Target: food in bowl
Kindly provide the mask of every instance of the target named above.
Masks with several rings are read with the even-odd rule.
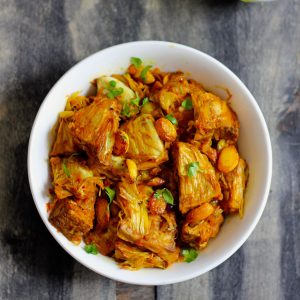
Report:
[[[130,65],[125,73],[99,77],[92,82],[97,91],[93,96],[82,96],[77,92],[68,97],[65,110],[60,113],[58,123],[55,130],[55,139],[49,156],[52,181],[52,201],[48,204],[50,222],[72,242],[78,244],[83,240],[86,244],[85,249],[88,253],[96,254],[100,253],[114,258],[122,268],[133,270],[152,267],[165,268],[178,261],[192,262],[197,256],[198,251],[206,247],[210,239],[216,237],[227,215],[238,213],[243,216],[244,194],[248,178],[248,169],[246,161],[239,154],[237,144],[239,133],[239,120],[229,103],[230,95],[225,100],[208,91],[199,82],[187,78],[183,72],[165,72],[144,64],[141,59],[132,56]]]

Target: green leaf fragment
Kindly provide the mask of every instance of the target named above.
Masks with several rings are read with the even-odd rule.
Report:
[[[132,64],[137,68],[141,66],[142,64],[142,60],[140,58],[136,57],[131,57],[130,61],[131,63]]]
[[[152,65],[149,65],[147,66],[142,70],[141,75],[141,79],[145,82],[146,81],[146,77],[147,73],[152,67]]]
[[[70,171],[67,166],[65,160],[63,160],[62,164],[62,168],[67,177],[70,177],[71,176]]]
[[[181,252],[184,257],[184,261],[188,263],[192,262],[193,261],[198,257],[198,253],[196,249],[192,248],[188,249],[182,249],[182,251]]]
[[[109,82],[109,83],[111,87],[116,87],[116,83],[117,85],[116,81],[112,80]]]
[[[84,249],[88,254],[92,254],[94,255],[98,254],[98,250],[96,245],[92,244],[89,244],[85,245]]]
[[[111,204],[115,197],[116,192],[115,191],[114,189],[107,187],[104,188],[105,192],[107,195],[109,199],[109,204]]]
[[[167,119],[174,125],[177,125],[178,123],[177,119],[171,114],[168,114],[164,117]]]
[[[182,103],[181,107],[182,106],[185,110],[192,110],[193,108],[192,100],[190,98],[186,98]]]
[[[108,98],[112,99],[122,94],[124,90],[121,86],[120,88],[113,88],[109,89],[107,94]]]
[[[126,117],[130,117],[131,115],[131,111],[129,106],[126,102],[123,106],[123,108],[121,112],[121,116],[122,115]]]
[[[142,105],[140,106],[143,106],[147,103],[149,102],[149,98],[147,97],[145,97],[142,102]]]
[[[162,188],[164,189],[159,189],[154,193],[154,197],[157,199],[160,199],[158,198],[163,197],[164,200],[167,204],[174,205],[174,199],[172,193],[166,188]]]
[[[200,169],[200,167],[199,162],[191,162],[193,163],[189,163],[187,167],[187,171],[188,177],[192,177],[196,175]]]
[[[131,104],[136,106],[139,107],[139,103],[140,99],[138,95],[136,95],[136,98],[131,100],[130,102]]]

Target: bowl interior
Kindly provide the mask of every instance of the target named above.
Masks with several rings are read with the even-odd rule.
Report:
[[[39,111],[32,129],[28,154],[28,168],[29,180],[33,197],[38,210],[45,224],[53,236],[65,250],[81,263],[98,273],[113,279],[129,283],[155,285],[174,283],[192,278],[202,274],[220,264],[235,252],[245,241],[253,230],[261,215],[266,202],[270,184],[272,158],[269,134],[262,115],[252,95],[235,75],[220,63],[206,54],[185,46],[166,42],[136,42],[116,46],[99,52],[82,61],[66,73],[51,90],[45,99]],[[81,246],[75,246],[70,242],[49,223],[46,208],[46,204],[49,200],[48,190],[50,182],[48,166],[48,154],[51,143],[50,138],[50,132],[57,119],[58,113],[63,110],[66,102],[66,96],[75,91],[81,91],[85,94],[89,89],[91,80],[100,75],[124,72],[132,56],[140,57],[148,64],[159,66],[162,70],[173,71],[180,70],[187,72],[188,76],[200,82],[207,88],[224,97],[224,88],[228,88],[232,94],[231,103],[238,116],[241,125],[239,147],[241,154],[248,162],[250,169],[250,175],[246,195],[245,214],[242,220],[237,216],[227,218],[217,238],[211,240],[207,248],[201,252],[196,261],[192,263],[176,263],[167,270],[147,269],[134,272],[122,270],[109,258],[99,255],[95,256],[86,254]]]

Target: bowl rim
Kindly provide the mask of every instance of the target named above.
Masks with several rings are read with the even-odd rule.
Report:
[[[51,88],[43,100],[36,115],[32,126],[28,145],[27,160],[27,165],[28,177],[31,194],[37,210],[47,229],[59,245],[70,255],[77,261],[89,269],[100,275],[104,276],[110,279],[126,283],[140,285],[146,285],[150,286],[155,285],[161,285],[172,284],[185,281],[201,275],[213,269],[227,260],[244,244],[254,230],[260,219],[265,208],[267,202],[271,184],[272,174],[272,164],[273,162],[271,141],[267,125],[263,115],[254,97],[242,81],[231,70],[218,60],[206,53],[200,50],[181,44],[172,42],[155,40],[146,40],[144,41],[134,41],[115,45],[98,51],[86,57],[78,62],[64,73]],[[227,75],[232,77],[235,82],[242,87],[247,96],[254,108],[263,129],[263,133],[266,144],[267,156],[267,160],[266,164],[267,168],[267,178],[260,204],[251,224],[245,231],[241,239],[230,250],[210,264],[205,270],[201,270],[184,275],[178,276],[177,279],[167,278],[164,282],[160,283],[156,282],[152,277],[149,282],[137,277],[134,281],[112,275],[107,272],[98,269],[87,264],[84,259],[80,257],[76,257],[68,247],[65,247],[57,237],[58,231],[57,233],[51,230],[51,225],[48,220],[44,217],[36,199],[34,195],[34,186],[33,184],[31,162],[30,158],[34,147],[33,138],[37,125],[37,121],[42,110],[48,101],[47,100],[51,95],[52,91],[55,90],[57,85],[75,69],[85,64],[86,61],[102,53],[111,51],[112,49],[125,47],[129,45],[134,45],[138,46],[150,44],[160,46],[174,46],[188,52],[193,52],[194,54],[201,55],[207,60],[215,64],[224,71]]]

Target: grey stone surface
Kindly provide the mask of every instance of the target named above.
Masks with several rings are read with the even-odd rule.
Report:
[[[248,4],[237,1],[197,0],[161,0],[137,1],[113,0],[109,1],[83,0],[56,0],[40,1],[0,0],[0,218],[0,299],[219,299],[299,299],[300,291],[300,139],[300,21],[300,2],[295,0]],[[182,43],[204,51],[218,59],[230,68],[243,80],[255,97],[265,116],[271,135],[274,158],[272,189],[266,209],[259,224],[250,238],[238,252],[216,269],[202,276],[183,283],[159,287],[138,287],[115,282],[95,274],[76,262],[53,240],[40,219],[34,206],[28,186],[26,163],[27,147],[31,126],[40,104],[51,87],[72,65],[88,55],[111,45],[129,41],[147,39],[167,40]]]

